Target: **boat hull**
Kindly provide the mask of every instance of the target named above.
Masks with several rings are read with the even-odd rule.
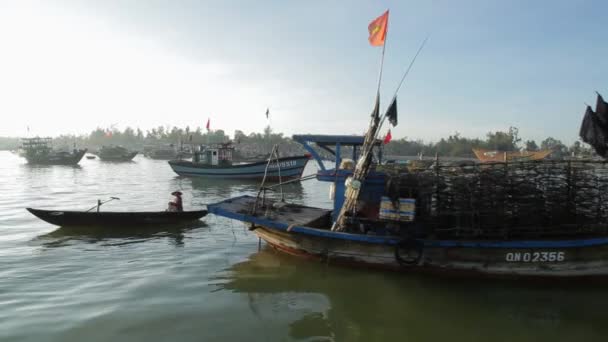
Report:
[[[189,222],[198,220],[207,214],[206,210],[175,212],[92,212],[75,211],[46,210],[27,208],[28,211],[40,219],[49,223],[60,226],[92,226],[115,227],[123,227],[129,225],[137,226],[160,225],[173,224]]]
[[[227,166],[212,166],[180,160],[173,160],[168,162],[174,172],[181,176],[214,178],[233,179],[263,179],[268,162],[265,161]],[[279,179],[279,172],[281,179],[293,179],[301,177],[304,169],[309,158],[306,156],[300,156],[296,157],[289,157],[279,158],[280,170],[274,162],[270,164],[266,175],[267,179]]]
[[[131,152],[126,154],[120,155],[107,155],[102,153],[98,154],[99,159],[103,161],[122,162],[126,161],[130,161],[139,153],[137,152]]]
[[[413,272],[466,276],[541,278],[575,278],[608,277],[608,240],[594,245],[592,240],[556,241],[551,245],[531,247],[524,247],[527,242],[496,244],[481,244],[471,241],[464,243],[470,247],[464,247],[455,242],[443,241],[446,246],[442,246],[442,241],[421,241],[422,251],[420,259],[411,265],[398,261],[397,249],[406,252],[395,244],[377,244],[355,241],[307,236],[302,234],[279,231],[268,227],[257,226],[254,233],[274,248],[285,253],[302,257],[313,258],[331,263],[412,273]]]
[[[345,264],[367,268],[376,268],[409,273],[416,272],[463,276],[508,277],[566,279],[608,277],[608,235],[583,236],[554,239],[512,239],[490,240],[414,238],[407,238],[401,235],[370,234],[330,231],[332,210],[258,199],[245,195],[206,206],[211,213],[244,222],[262,239],[277,250],[298,256],[320,259],[326,262]]]
[[[36,165],[74,165],[78,164],[85,154],[87,150],[83,149],[68,153],[59,153],[53,152],[52,154],[38,155],[30,155],[26,154],[24,156],[29,164]]]

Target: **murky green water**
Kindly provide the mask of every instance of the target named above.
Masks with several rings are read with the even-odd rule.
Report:
[[[209,202],[255,191],[256,183],[221,182],[176,178],[166,163],[137,156],[133,163],[106,163],[96,160],[83,160],[79,167],[33,167],[9,152],[0,152],[0,341],[441,341],[608,341],[608,289],[603,285],[551,286],[499,281],[457,280],[341,268],[280,255],[265,247],[258,248],[258,239],[238,222],[208,215],[200,225],[178,229],[166,227],[150,231],[125,227],[118,231],[58,229],[37,219],[25,211],[24,207],[89,209],[98,199],[116,195],[122,200],[106,204],[104,210],[163,210],[173,190],[182,189],[186,208],[198,208]],[[327,184],[310,181],[285,188],[288,200],[329,207]],[[306,171],[315,172],[312,164]]]

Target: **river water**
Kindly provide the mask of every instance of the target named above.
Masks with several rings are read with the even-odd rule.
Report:
[[[599,284],[555,285],[483,280],[446,279],[428,276],[407,275],[338,267],[279,254],[265,246],[239,222],[209,215],[199,224],[183,228],[166,227],[150,230],[125,227],[115,231],[58,228],[35,218],[24,207],[88,210],[99,199],[117,196],[120,200],[105,204],[101,210],[164,210],[173,190],[183,191],[185,209],[201,208],[207,203],[246,193],[255,194],[256,183],[213,181],[177,177],[165,162],[137,156],[131,163],[112,163],[85,159],[76,167],[54,166],[37,167],[28,165],[18,156],[0,150],[0,341],[441,341],[608,341],[608,290]],[[313,180],[288,186],[284,190],[289,201],[330,208],[327,185]],[[315,164],[309,163],[306,173],[316,172]]]

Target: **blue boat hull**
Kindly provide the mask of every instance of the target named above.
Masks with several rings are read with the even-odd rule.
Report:
[[[261,212],[250,214],[255,198],[243,196],[206,206],[210,213],[245,222],[262,239],[275,249],[293,255],[319,259],[324,261],[368,268],[388,269],[403,272],[417,272],[464,276],[566,279],[595,278],[608,278],[608,236],[587,237],[549,240],[442,240],[429,238],[407,239],[397,236],[336,232],[324,227],[330,211],[317,208],[293,205],[282,206],[280,211],[274,211],[271,217],[266,217],[260,201],[257,205]],[[267,201],[267,208],[272,208],[273,204]]]
[[[168,162],[174,172],[181,176],[232,179],[263,179],[268,162],[264,161],[226,166],[213,166],[189,161],[177,160],[172,160]],[[298,156],[296,157],[289,157],[279,158],[279,165],[274,161],[268,166],[267,179],[279,179],[279,175],[282,180],[300,178],[309,159],[307,156]]]

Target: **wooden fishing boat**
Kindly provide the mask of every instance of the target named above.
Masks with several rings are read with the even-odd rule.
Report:
[[[163,211],[153,212],[101,212],[79,211],[48,210],[25,208],[31,213],[42,220],[55,225],[62,226],[94,226],[113,227],[117,228],[127,226],[139,226],[162,225],[185,223],[198,220],[207,215],[207,210],[203,210],[176,212]]]
[[[565,161],[561,163],[531,161],[508,164],[481,164],[462,166],[461,170],[451,165],[443,168],[439,162],[433,169],[419,173],[408,173],[405,165],[393,174],[387,169],[377,173],[374,167],[364,182],[356,217],[350,217],[348,230],[340,231],[332,230],[345,200],[346,187],[353,171],[343,169],[319,170],[316,179],[333,183],[334,209],[317,208],[285,203],[266,198],[243,196],[208,205],[209,212],[244,222],[262,239],[275,249],[289,254],[360,267],[386,269],[404,272],[420,272],[467,276],[510,277],[562,279],[608,277],[608,216],[597,212],[605,206],[601,200],[591,205],[588,198],[599,194],[580,191],[573,185],[563,193],[571,192],[571,198],[560,204],[562,196],[544,175],[551,173],[555,183],[569,173],[572,184],[582,184],[588,180],[608,185],[608,170],[603,163]],[[398,207],[388,197],[398,179],[401,183],[397,191]],[[336,146],[333,153],[340,155],[339,148],[347,143],[334,136]],[[321,140],[320,136],[298,136],[297,141]],[[504,191],[511,183],[518,183],[521,187]],[[538,174],[539,184],[535,184],[530,174]],[[325,147],[332,137],[322,137]],[[471,207],[462,207],[466,201],[473,202]],[[537,202],[531,202],[530,194],[535,194]],[[574,215],[567,214],[576,208]]]
[[[279,178],[283,180],[300,178],[309,159],[308,155],[275,158],[270,161],[266,160],[262,160],[238,163],[233,160],[233,152],[234,148],[229,144],[220,144],[218,145],[205,147],[199,152],[195,153],[192,161],[182,160],[172,160],[168,162],[174,172],[181,176],[186,176],[229,179],[262,179],[266,174],[266,179],[273,180],[278,180]]]
[[[553,151],[549,150],[531,151],[503,151],[482,149],[478,148],[471,149],[479,160],[479,161],[483,163],[494,162],[512,162],[519,161],[538,160],[542,160],[548,157]]]
[[[139,153],[136,151],[131,151],[121,146],[102,146],[102,147],[97,154],[100,160],[107,161],[117,161],[115,162],[124,161],[130,161]]]
[[[178,155],[176,148],[172,145],[161,145],[157,146],[144,146],[144,156],[152,159],[163,160],[168,160],[175,159]]]
[[[29,164],[40,165],[77,165],[87,151],[86,149],[74,149],[71,151],[60,151],[54,150],[51,146],[52,138],[32,138],[22,139],[22,148],[23,152],[22,156],[27,160]]]
[[[333,208],[314,208],[266,198],[268,188],[263,183],[257,197],[241,196],[206,206],[211,213],[245,222],[267,244],[286,253],[367,268],[371,267],[409,272],[424,272],[465,276],[510,277],[562,279],[608,277],[608,206],[604,197],[608,190],[608,166],[605,162],[536,160],[514,161],[507,158],[501,162],[442,166],[438,157],[430,168],[414,169],[406,165],[381,165],[381,150],[376,146],[379,133],[386,118],[393,126],[397,125],[397,92],[424,44],[425,39],[408,67],[386,112],[381,116],[379,112],[380,83],[367,132],[364,137],[294,135],[312,155],[319,165],[317,180],[331,182]],[[378,26],[379,17],[369,25],[371,45],[383,45],[385,26]],[[334,170],[327,170],[312,146],[317,146],[334,155],[336,163]],[[342,163],[342,147],[352,148],[354,162]],[[597,140],[607,136],[602,132],[591,137]],[[606,147],[602,139],[599,149]]]

